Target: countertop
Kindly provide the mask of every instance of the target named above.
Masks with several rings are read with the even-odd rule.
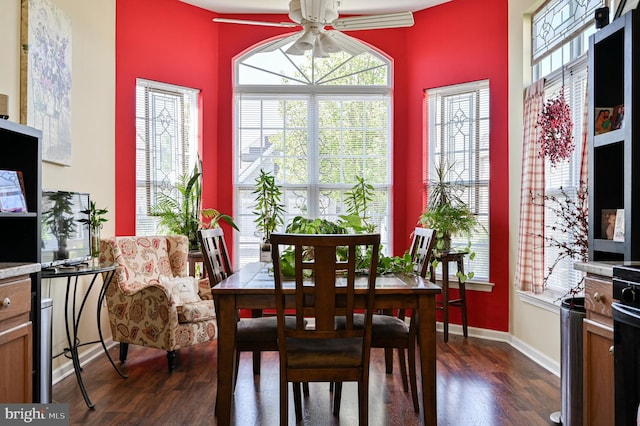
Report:
[[[37,263],[6,262],[0,262],[0,279],[10,278],[23,275],[28,275],[37,272],[41,270],[41,264]]]
[[[592,262],[576,263],[574,265],[574,269],[588,273],[608,277],[613,277],[613,267],[619,265],[640,265],[640,261],[590,261]]]

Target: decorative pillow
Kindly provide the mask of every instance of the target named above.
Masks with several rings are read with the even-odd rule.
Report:
[[[168,289],[176,303],[179,305],[187,303],[193,303],[201,301],[196,290],[198,285],[197,279],[191,276],[181,277],[172,277],[160,276],[160,283]]]

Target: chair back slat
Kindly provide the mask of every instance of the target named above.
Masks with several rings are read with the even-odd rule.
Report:
[[[417,227],[414,231],[414,237],[411,249],[411,257],[415,266],[414,271],[422,277],[426,277],[427,272],[429,269],[429,265],[431,261],[433,248],[435,240],[435,230],[421,227]],[[435,277],[431,277],[432,282]]]
[[[337,338],[364,337],[366,327],[355,327],[353,318],[356,311],[355,299],[356,261],[368,248],[371,252],[370,271],[376,271],[378,259],[380,238],[379,234],[331,235],[272,234],[271,239],[276,289],[276,304],[284,319],[284,303],[285,293],[291,293],[289,284],[290,280],[282,276],[280,255],[287,246],[294,250],[295,274],[293,281],[295,296],[296,329],[285,329],[282,337],[311,338]],[[366,280],[366,286],[357,291],[367,291],[373,304],[373,290],[375,286],[375,272]],[[336,331],[336,316],[346,316],[346,328]],[[313,329],[305,328],[303,322],[311,316],[316,323]],[[346,254],[347,259],[340,258]],[[368,306],[364,309],[366,313]]]
[[[233,273],[231,266],[222,228],[214,228],[210,229],[202,229],[197,232],[201,243],[201,248],[204,260],[205,267],[212,287]]]

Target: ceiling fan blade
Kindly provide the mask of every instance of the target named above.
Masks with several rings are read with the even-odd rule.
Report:
[[[254,50],[254,52],[270,52],[275,51],[285,46],[300,37],[300,33],[296,33],[294,34],[274,41],[265,45],[261,46]]]
[[[299,26],[300,25],[292,22],[278,22],[262,21],[244,20],[240,19],[218,18],[213,18],[213,22],[224,23],[242,24],[249,25],[269,26],[290,28]]]
[[[359,30],[374,29],[391,28],[408,27],[414,24],[413,16],[411,12],[401,12],[389,14],[370,15],[341,18],[337,19],[330,24],[334,28],[342,31]]]
[[[325,32],[326,36],[330,37],[341,50],[352,55],[352,56],[356,56],[366,51],[367,51],[367,47],[361,42],[349,36],[338,31],[330,30]]]

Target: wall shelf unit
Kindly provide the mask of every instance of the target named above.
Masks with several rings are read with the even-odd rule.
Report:
[[[632,10],[590,36],[589,59],[589,241],[589,260],[594,261],[640,260],[640,220],[633,221],[640,213],[640,126],[634,106],[640,106],[640,11]],[[610,212],[617,212],[618,238],[613,238],[607,229]],[[604,110],[609,113],[608,121],[603,119],[606,113],[598,114]],[[622,116],[621,125],[615,119]]]
[[[0,233],[4,241],[0,246],[0,262],[41,263],[41,165],[42,131],[6,120],[0,120],[0,169],[18,171],[22,172],[25,196],[28,212],[24,213],[0,213]],[[40,272],[31,273],[31,315],[33,342],[31,346],[33,350],[33,402],[39,402],[40,394],[40,369],[39,365],[40,355],[41,293]]]

